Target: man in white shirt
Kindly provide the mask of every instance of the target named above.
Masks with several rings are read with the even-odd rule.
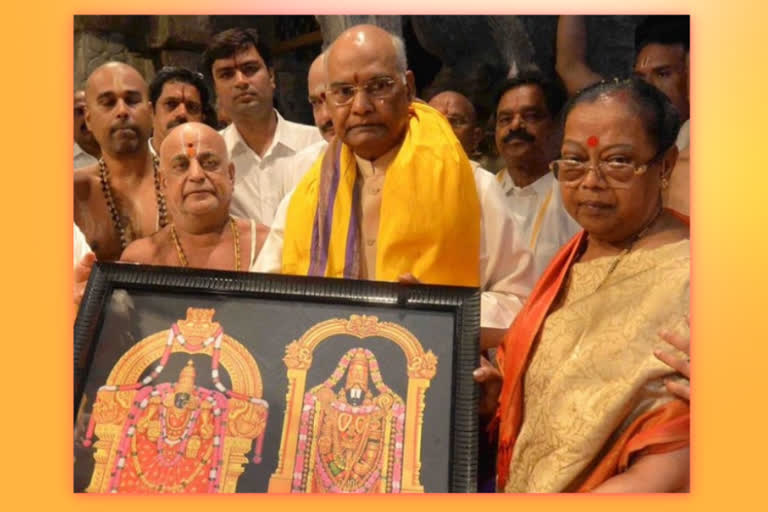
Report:
[[[497,96],[495,139],[499,154],[504,158],[506,165],[496,177],[504,192],[509,209],[522,220],[522,235],[527,247],[533,252],[534,270],[536,278],[540,276],[556,253],[580,228],[564,209],[557,181],[547,166],[557,153],[556,118],[563,100],[556,87],[537,74],[525,73],[505,82]]]
[[[310,66],[307,79],[308,85],[308,100],[312,108],[315,124],[323,139],[314,143],[288,158],[281,161],[281,167],[285,169],[283,173],[284,181],[280,200],[294,188],[325,149],[335,134],[334,128],[325,97],[326,82],[325,53],[321,53],[315,59]]]
[[[97,160],[101,153],[99,146],[92,133],[88,128],[85,121],[86,102],[84,90],[79,90],[74,92],[74,113],[73,118],[74,124],[73,128],[74,140],[74,145],[73,154],[74,170],[91,165],[96,164]]]
[[[336,131],[345,145],[351,149],[360,182],[360,237],[364,240],[359,262],[363,278],[380,278],[377,260],[380,233],[382,196],[386,191],[384,179],[396,167],[393,163],[401,152],[405,133],[409,129],[409,104],[413,98],[412,74],[406,70],[405,51],[401,41],[377,27],[359,26],[346,30],[328,51],[328,83],[339,90],[334,97],[353,91],[351,98],[337,99],[331,110]],[[486,346],[495,344],[514,318],[533,285],[530,264],[530,254],[518,240],[517,223],[506,211],[503,198],[498,187],[489,187],[489,193],[480,202],[482,220],[480,228],[480,285],[484,291],[481,302],[481,324],[484,329],[483,342]],[[260,272],[280,272],[284,270],[283,253],[284,243],[288,237],[286,226],[290,221],[293,197],[301,187],[300,185],[281,202],[265,244],[252,270]],[[435,217],[454,215],[458,213],[430,210]],[[425,159],[439,158],[437,150],[423,153]],[[421,216],[424,206],[417,202],[412,205],[416,214]],[[295,219],[302,222],[313,223],[313,218]],[[415,229],[419,226],[403,226],[403,230]],[[484,219],[497,219],[491,223]]]
[[[315,128],[285,120],[273,107],[273,96],[275,88],[274,72],[271,66],[271,53],[254,29],[235,28],[224,31],[214,36],[203,56],[205,70],[212,75],[219,107],[231,117],[232,123],[221,132],[237,172],[231,210],[237,216],[253,219],[270,226],[279,202],[284,180],[279,165],[281,160],[320,140],[321,136]]]

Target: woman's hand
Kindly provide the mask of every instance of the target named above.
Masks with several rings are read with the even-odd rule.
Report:
[[[679,382],[668,379],[665,382],[666,389],[676,396],[686,401],[690,401],[690,358],[683,359],[678,357],[673,353],[659,350],[655,350],[654,354],[657,358],[672,368],[686,378],[687,382]],[[671,345],[689,356],[690,354],[690,336],[683,336],[667,330],[663,330],[659,332],[659,336]],[[687,317],[686,322],[690,323]]]
[[[480,363],[480,367],[473,371],[473,378],[481,387],[481,394],[479,406],[479,414],[484,417],[490,416],[495,413],[497,407],[502,385],[502,376],[499,370],[484,357],[481,356]]]

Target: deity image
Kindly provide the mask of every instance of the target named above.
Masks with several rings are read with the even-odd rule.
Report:
[[[288,370],[289,387],[278,468],[270,480],[269,492],[375,493],[424,492],[419,480],[421,435],[426,391],[437,370],[437,359],[431,351],[425,353],[417,339],[403,327],[392,323],[380,322],[374,317],[352,315],[350,319],[332,319],[313,326],[300,339],[287,346],[285,360]],[[307,372],[312,363],[313,352],[317,345],[335,334],[349,334],[364,339],[370,337],[387,338],[399,346],[405,354],[407,365],[401,372],[408,377],[407,396],[405,400],[384,383],[377,360],[372,350],[361,347],[352,348],[342,356],[331,375],[321,383],[304,392]]]
[[[112,370],[105,385],[98,389],[84,444],[90,446],[95,435],[94,469],[87,492],[136,493],[202,493],[233,492],[254,441],[253,462],[259,464],[269,405],[262,398],[262,385],[259,369],[251,354],[237,341],[224,334],[219,324],[212,321],[215,310],[188,308],[186,320],[179,320],[171,328],[143,339],[122,356]],[[211,377],[215,390],[196,385],[197,371],[191,358],[172,382],[157,382],[173,352],[210,355],[211,359]],[[227,389],[220,380],[219,365],[230,375],[233,389]],[[151,364],[159,360],[151,374],[138,381]]]
[[[356,347],[343,356],[334,374],[325,382],[306,393],[300,429],[299,453],[295,472],[303,474],[306,466],[312,474],[311,488],[306,490],[306,481],[298,478],[294,479],[293,491],[330,492],[396,492],[400,488],[402,473],[401,465],[405,411],[403,400],[382,382],[375,357],[370,351]],[[334,392],[340,376],[346,371],[346,383]],[[313,457],[310,451],[312,445],[310,436],[316,439]],[[369,386],[369,373],[375,383],[373,392]],[[302,433],[311,442],[301,442]]]

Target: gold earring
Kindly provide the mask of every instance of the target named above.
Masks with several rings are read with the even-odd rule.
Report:
[[[669,185],[669,180],[665,177],[664,176],[661,180],[661,185],[662,189],[667,189]]]

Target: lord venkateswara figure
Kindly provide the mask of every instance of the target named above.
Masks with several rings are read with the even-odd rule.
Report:
[[[425,353],[417,339],[406,329],[394,323],[378,322],[378,318],[353,315],[348,319],[332,319],[316,325],[287,347],[284,361],[287,365],[289,386],[278,468],[270,479],[269,492],[377,493],[424,492],[419,478],[421,465],[421,435],[426,390],[437,369],[437,359],[431,351]],[[348,350],[341,358],[332,374],[324,381],[305,392],[306,374],[312,363],[313,352],[320,343],[337,334],[345,334],[382,343],[382,338],[392,341],[404,351],[407,367],[401,370],[408,379],[406,400],[394,392],[383,380],[376,357],[371,349],[358,347]]]
[[[258,364],[244,346],[224,333],[220,325],[212,320],[215,310],[188,308],[186,320],[179,320],[168,330],[151,335],[135,345],[118,360],[104,385],[98,390],[84,444],[88,447],[95,436],[94,470],[87,492],[136,493],[202,493],[233,492],[248,460],[245,455],[253,451],[253,462],[259,464],[269,405],[262,399],[263,390]],[[191,358],[173,381],[160,382],[170,355],[177,352],[210,356],[212,390],[196,385],[197,371]],[[224,386],[220,378],[220,368],[227,371],[231,381],[231,390]],[[141,378],[154,365],[151,374]]]

